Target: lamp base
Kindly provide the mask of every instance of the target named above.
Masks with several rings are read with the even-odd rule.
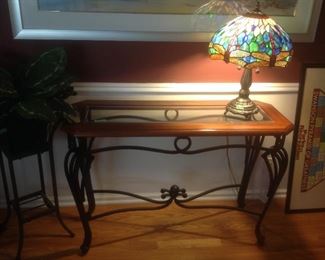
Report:
[[[259,112],[259,108],[257,107],[255,103],[248,98],[237,97],[237,98],[231,101],[227,104],[226,109],[224,113],[225,116],[234,117],[239,117],[242,119],[246,120],[250,120],[254,114],[255,114]],[[228,113],[232,113],[234,115],[229,115]]]

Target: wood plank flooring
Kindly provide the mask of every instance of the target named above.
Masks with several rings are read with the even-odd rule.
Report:
[[[242,260],[301,259],[305,260],[314,259],[325,259],[325,213],[284,214],[284,201],[279,199],[274,201],[264,223],[263,228],[266,238],[264,247],[257,247],[254,232],[255,217],[234,211],[206,209],[202,210],[194,210],[182,209],[174,205],[160,211],[132,212],[119,214],[92,221],[93,237],[92,245],[87,255],[81,258],[78,251],[82,240],[82,229],[74,207],[61,208],[61,211],[65,222],[77,235],[73,238],[68,237],[54,216],[47,216],[33,221],[25,225],[25,241],[21,259],[102,259],[153,260],[158,259],[194,260],[217,259],[234,260],[238,259]],[[13,259],[15,255],[17,230],[14,216],[13,215],[6,231],[0,234],[0,259]],[[118,207],[119,205],[112,206],[98,206],[97,213],[112,207]],[[256,204],[252,203],[251,207],[256,208]],[[227,204],[231,202],[223,202]]]

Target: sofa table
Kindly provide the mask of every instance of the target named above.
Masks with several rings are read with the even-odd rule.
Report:
[[[259,244],[263,244],[264,237],[260,229],[263,220],[288,165],[288,156],[284,146],[286,135],[293,130],[293,124],[272,106],[266,103],[256,102],[261,111],[249,120],[244,120],[233,117],[224,117],[225,102],[221,101],[125,101],[89,100],[74,104],[75,108],[79,111],[80,121],[63,127],[68,136],[68,143],[69,149],[66,155],[64,164],[66,176],[78,210],[84,231],[84,239],[80,248],[82,254],[86,254],[91,244],[92,234],[89,221],[113,214],[127,211],[161,209],[173,203],[184,208],[208,208],[237,210],[256,216],[255,235]],[[95,190],[91,181],[91,165],[96,154],[111,151],[124,149],[145,151],[168,154],[178,154],[191,155],[223,149],[233,149],[238,149],[242,148],[245,153],[242,178],[240,184],[232,184],[211,189],[200,193],[194,196],[188,197],[185,189],[176,185],[161,189],[161,201],[124,191],[114,190]],[[245,207],[246,194],[252,171],[259,156],[265,162],[268,173],[269,183],[266,202],[260,212],[251,211]],[[129,145],[117,146],[93,147],[94,139],[106,137],[161,137],[166,136],[174,138],[174,147],[170,149]],[[95,215],[96,204],[95,199],[95,193],[110,193],[127,195],[148,202],[152,206],[136,208],[127,208],[110,211]],[[198,198],[219,190],[233,188],[238,188],[237,206],[209,205],[189,205],[188,203]],[[219,145],[195,149],[190,138],[199,136],[239,136],[243,137],[243,142],[236,144]],[[266,137],[272,138],[273,145],[269,147],[262,146]]]

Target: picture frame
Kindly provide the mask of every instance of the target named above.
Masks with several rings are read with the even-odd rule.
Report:
[[[214,32],[228,21],[235,17],[230,15],[195,14],[191,15],[163,14],[115,13],[103,12],[99,13],[89,12],[64,12],[42,11],[38,10],[38,4],[37,0],[7,0],[10,13],[13,35],[15,39],[64,40],[104,40],[127,41],[167,41],[190,42],[208,42]],[[295,16],[279,16],[273,17],[292,37],[293,41],[298,42],[311,42],[314,40],[321,8],[323,0],[298,0]]]
[[[288,184],[286,204],[286,212],[291,213],[312,212],[325,210],[325,63],[321,64],[304,64],[302,68],[298,97],[294,132],[290,163]]]

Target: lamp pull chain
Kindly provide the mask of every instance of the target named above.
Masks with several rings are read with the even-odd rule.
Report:
[[[260,1],[258,0],[256,0],[256,7],[255,11],[259,12],[260,10]]]

